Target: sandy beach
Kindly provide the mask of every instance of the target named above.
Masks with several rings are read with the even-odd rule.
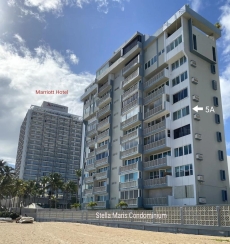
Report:
[[[114,228],[90,225],[74,223],[46,222],[36,222],[32,224],[0,223],[0,243],[3,244],[71,244],[115,244],[119,243],[140,244],[166,243],[168,244],[189,243],[193,244],[230,243],[230,238],[209,236],[204,236],[180,234],[163,233],[135,230]]]

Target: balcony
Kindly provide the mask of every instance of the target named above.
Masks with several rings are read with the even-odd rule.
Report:
[[[105,93],[111,89],[112,85],[112,81],[110,80],[108,80],[105,84],[98,89],[98,96],[103,95],[101,94]]]
[[[88,195],[92,195],[93,193],[93,189],[85,189],[84,192],[84,196]]]
[[[143,163],[143,170],[145,171],[161,168],[168,167],[172,167],[172,163],[171,158],[170,156],[166,156],[168,157],[160,158],[155,160],[147,161]]]
[[[137,83],[133,86],[131,87],[125,92],[124,93],[121,98],[122,98],[122,102],[123,101],[129,97],[130,96],[137,92],[137,91],[141,89],[141,83],[137,82],[139,83]]]
[[[107,186],[101,186],[99,187],[95,187],[94,186],[93,191],[94,195],[96,193],[106,193],[108,188]]]
[[[138,145],[134,147],[124,151],[120,152],[120,159],[123,159],[131,157],[142,153],[142,150],[141,145]]]
[[[136,115],[135,115],[132,117],[126,120],[121,123],[121,129],[124,130],[124,129],[126,130],[130,127],[132,127],[139,124],[142,120],[142,115],[140,112]]]
[[[149,110],[150,111],[145,112],[144,117],[145,122],[148,122],[152,120],[153,118],[153,116],[158,115],[158,118],[160,113],[164,112],[165,113],[161,115],[163,115],[168,113],[169,111],[170,113],[170,103],[166,101],[164,102],[160,105]]]
[[[97,114],[97,118],[99,121],[99,117],[100,118],[103,116],[109,115],[111,111],[111,104],[109,104],[106,106],[102,109],[101,108]]]
[[[96,201],[97,205],[93,208],[99,209],[97,208],[106,208],[106,201]]]
[[[97,130],[99,131],[103,131],[107,129],[108,127],[109,129],[110,123],[110,117],[109,117],[105,119],[104,120],[99,122],[97,126]]]
[[[88,97],[91,92],[92,94],[92,92],[97,90],[97,84],[95,83],[93,84],[92,84],[87,88],[85,89],[85,93],[81,96],[80,100],[82,101],[87,98],[87,95]]]
[[[100,180],[108,178],[108,171],[104,171],[106,172],[102,172],[94,174],[94,175],[96,178],[96,180]]]
[[[171,175],[167,175],[166,177],[157,178],[144,180],[143,183],[144,189],[160,188],[163,187],[171,187],[172,185],[172,177]]]
[[[92,183],[94,181],[94,177],[92,176],[84,178],[84,183]]]
[[[130,103],[126,106],[121,109],[122,115],[128,111],[136,106],[141,105],[141,98],[139,98],[135,100]]]
[[[108,144],[107,144],[105,145],[104,145],[100,147],[99,146],[96,150],[96,154],[98,154],[104,151],[108,151],[108,147],[109,149]]]
[[[96,167],[108,166],[109,162],[109,161],[108,157],[104,158],[103,158],[95,161],[95,167],[98,168]]]
[[[139,67],[140,61],[140,55],[139,55],[135,58],[122,69],[122,73],[124,77],[125,74],[126,76],[133,72],[138,65]]]
[[[168,197],[155,197],[153,198],[144,198],[144,207],[160,206],[167,206],[168,204]]]
[[[137,188],[135,189],[141,188],[141,180],[143,179],[139,179],[137,180],[132,181],[121,183],[120,181],[119,185],[119,189],[122,190],[133,188]]]
[[[144,105],[146,105],[155,100],[159,99],[161,96],[161,95],[165,94],[169,94],[169,87],[165,85],[165,86],[152,93],[144,98]]]
[[[94,163],[90,164],[89,164],[85,166],[85,171],[88,172],[95,169]]]
[[[89,153],[88,154],[87,158],[91,158],[91,157],[95,156],[95,150]]]
[[[106,138],[107,137],[109,137],[109,130],[107,130],[102,133],[98,134],[97,138],[97,142],[99,142]]]
[[[97,105],[99,108],[105,106],[105,104],[110,102],[112,97],[111,92],[108,93],[101,98],[97,101]]]
[[[153,125],[144,129],[144,136],[152,134],[165,129],[170,128],[170,120],[168,117],[167,119],[162,121],[159,123]]]
[[[89,131],[87,131],[87,137],[89,137],[97,134],[97,129],[95,125],[95,128],[94,128]]]
[[[95,146],[96,140],[96,139],[92,140],[87,141],[87,146],[90,147]]]
[[[171,147],[170,138],[168,137],[164,137],[166,138],[163,138],[160,140],[150,143],[146,145],[144,145],[144,151],[145,155],[147,153],[151,153],[159,150],[166,147],[169,148]]]
[[[129,140],[133,139],[137,137],[141,137],[142,135],[142,131],[140,128],[136,130],[128,134],[127,134],[120,138],[120,142],[123,143]]]
[[[150,90],[154,85],[163,83],[169,79],[169,73],[168,69],[163,69],[163,70],[155,75],[147,81],[144,84],[144,88],[145,92],[146,90]]]
[[[140,73],[140,69],[139,68],[132,73],[126,78],[125,79],[122,83],[122,88],[125,89],[126,89],[134,84],[141,79]]]
[[[142,197],[137,197],[139,198],[127,199],[119,199],[122,201],[127,203],[128,204],[128,208],[141,208],[142,206]]]
[[[141,166],[142,162],[137,162],[135,163],[123,166],[120,166],[119,169],[119,174],[123,174],[128,173],[134,171],[141,171]]]

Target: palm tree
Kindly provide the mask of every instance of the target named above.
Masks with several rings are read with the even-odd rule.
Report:
[[[6,165],[6,161],[5,161],[2,159],[0,159],[0,175],[4,175],[4,168]]]
[[[69,192],[71,194],[70,198],[72,199],[72,193],[73,195],[76,191],[76,187],[77,188],[74,182],[73,181],[70,181],[66,182],[63,186],[63,190],[66,194],[66,210],[67,208],[68,200],[68,196]],[[63,193],[63,197],[64,199],[64,195]]]
[[[218,21],[216,24],[215,22],[215,26],[219,29],[221,29],[222,26],[221,25]]]
[[[91,207],[93,209],[96,205],[97,207],[97,203],[95,202],[89,202],[87,205],[87,207]]]
[[[71,205],[71,208],[75,208],[75,210],[78,210],[76,209],[81,208],[81,204],[79,203],[75,203]]]
[[[51,196],[54,192],[56,195],[56,199],[58,199],[58,191],[59,189],[63,189],[63,181],[62,176],[58,173],[51,173],[49,176],[48,188],[51,190]],[[56,205],[57,201],[55,201],[55,207],[56,209]]]
[[[122,201],[121,201],[116,205],[117,208],[120,207],[122,211],[123,206],[124,207],[126,207],[127,209],[128,205],[126,202]]]
[[[82,170],[80,169],[76,170],[75,173],[77,178],[76,193],[76,200],[77,204],[79,201],[78,200],[78,196],[79,184],[80,178],[82,175]]]
[[[47,186],[47,185],[49,181],[49,177],[48,176],[44,176],[40,179],[41,189],[41,194],[43,198],[45,193]]]

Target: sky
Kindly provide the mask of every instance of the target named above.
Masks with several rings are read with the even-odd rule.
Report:
[[[230,0],[174,0],[88,0],[0,0],[0,92],[1,96],[0,105],[0,157],[13,165],[15,162],[20,128],[22,121],[31,105],[41,105],[43,100],[61,104],[69,107],[69,112],[82,116],[83,112],[83,106],[79,99],[85,88],[94,80],[96,71],[113,53],[117,49],[137,31],[149,35],[154,33],[176,12],[185,4],[189,4],[191,8],[213,23],[220,22],[222,26],[222,38],[218,40],[218,55],[223,109],[227,150],[230,156],[230,33]],[[68,95],[35,95],[37,89],[44,90],[70,90]]]

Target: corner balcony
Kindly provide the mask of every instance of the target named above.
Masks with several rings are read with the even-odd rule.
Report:
[[[140,98],[139,98],[135,100],[130,103],[126,106],[121,109],[121,111],[122,115],[123,115],[130,110],[135,107],[141,105],[141,103],[142,99]]]
[[[128,119],[122,122],[121,123],[121,129],[123,130],[127,130],[127,129],[135,126],[136,125],[140,124],[140,123],[142,120],[142,113],[139,112],[139,113]]]
[[[93,193],[93,189],[85,189],[84,192],[84,196],[88,195],[92,195]]]
[[[143,204],[145,208],[152,208],[152,206],[168,206],[168,196],[164,197],[160,197],[146,198],[143,199]]]
[[[105,151],[108,151],[109,147],[109,145],[107,144],[102,146],[97,148],[96,150],[96,154],[98,154]]]
[[[110,127],[110,117],[109,117],[105,119],[104,120],[99,122],[97,126],[97,131],[103,131]]]
[[[120,159],[125,159],[133,156],[137,156],[141,154],[142,154],[142,148],[140,144],[138,144],[138,145],[134,147],[124,151],[120,152]]]
[[[89,176],[91,177],[85,177],[84,179],[84,183],[92,183],[94,180],[94,176]]]
[[[120,191],[123,190],[130,189],[135,188],[133,189],[138,189],[142,187],[142,179],[137,179],[139,180],[135,180],[127,182],[121,183],[120,181],[119,185],[119,189]]]
[[[88,140],[86,143],[88,147],[90,147],[95,146],[96,140],[96,139],[92,140]]]
[[[171,175],[167,175],[166,177],[157,178],[144,180],[143,183],[144,190],[145,189],[150,189],[166,187],[172,187],[172,177]]]
[[[103,115],[104,117],[110,114],[111,110],[111,104],[108,104],[108,105],[104,107],[104,108],[99,110],[97,113],[97,117],[98,121]]]
[[[144,154],[148,154],[151,153],[156,152],[164,148],[169,148],[167,149],[171,148],[171,139],[169,137],[165,137],[160,140],[150,143],[146,145],[144,145]]]
[[[95,150],[93,151],[89,153],[88,152],[87,158],[91,158],[91,157],[95,156]]]
[[[104,167],[109,165],[109,159],[110,158],[106,157],[95,161],[95,166],[96,168],[101,167],[103,167],[104,165]]]
[[[99,96],[105,93],[111,89],[112,87],[112,81],[110,80],[108,80],[105,84],[98,89],[98,96]]]
[[[85,89],[85,93],[81,96],[80,100],[82,101],[87,98],[90,94],[91,93],[97,90],[98,85],[95,83],[89,86],[89,87]]]
[[[93,193],[96,194],[106,193],[108,190],[108,185],[104,186],[96,187],[93,188]]]
[[[90,137],[97,134],[97,129],[95,125],[95,128],[91,129],[93,130],[87,131],[87,134],[86,132],[88,138],[89,137]]]
[[[95,169],[94,163],[90,164],[89,164],[85,166],[85,171],[88,172]]]
[[[124,92],[125,93],[121,96],[122,100],[123,101],[135,93],[139,90],[141,90],[141,83],[137,82],[139,83],[137,83]]]
[[[129,173],[133,171],[141,171],[142,169],[142,162],[137,162],[135,163],[123,166],[120,166],[119,169],[119,174],[125,174]]]
[[[97,139],[97,143],[98,143],[106,139],[107,137],[108,139],[110,135],[109,134],[109,130],[107,130],[102,133],[98,134]]]
[[[169,86],[166,86],[165,84],[165,86],[152,93],[144,98],[144,105],[146,105],[155,100],[160,99],[158,98],[162,97],[163,94],[169,94]]]
[[[134,84],[141,79],[140,70],[140,68],[137,69],[126,78],[124,80],[122,83],[122,88],[125,89],[126,89]]]
[[[97,101],[97,106],[100,108],[104,106],[111,101],[112,97],[112,93],[110,92],[108,93],[101,98]]]
[[[158,84],[160,85],[162,83],[166,82],[169,78],[169,73],[168,69],[164,69],[158,73],[151,78],[145,82],[144,83],[144,90],[146,91],[151,89],[154,85]]]
[[[170,128],[170,119],[168,118],[165,119],[167,120],[161,121],[161,122],[154,125],[146,128],[142,131],[144,131],[143,135],[144,133],[144,136],[146,136],[157,132],[162,130]]]
[[[127,134],[120,138],[120,142],[123,143],[129,140],[133,139],[137,137],[141,137],[142,135],[142,128],[141,130],[140,128],[136,130],[128,134]]]
[[[95,173],[94,175],[96,180],[98,180],[107,179],[108,177],[108,175],[109,171],[104,171],[106,172]]]
[[[92,108],[89,112],[84,114],[83,117],[85,121],[87,119],[88,120],[95,116],[95,114],[98,110],[98,107],[93,107],[95,108]]]
[[[127,76],[135,70],[140,64],[140,55],[138,55],[138,56],[125,66],[122,70],[122,74],[123,76]]]
[[[142,197],[137,197],[139,198],[127,199],[119,199],[122,201],[127,203],[128,204],[128,208],[141,208],[142,206]]]
[[[160,105],[149,110],[150,111],[145,112],[144,117],[145,122],[149,122],[154,119],[154,116],[159,117],[161,116],[159,115],[164,115],[170,112],[170,103],[166,101],[164,102]]]
[[[168,167],[172,167],[172,163],[171,156],[165,156],[167,157],[157,159],[155,160],[147,161],[143,163],[143,171],[148,171],[156,169]]]

